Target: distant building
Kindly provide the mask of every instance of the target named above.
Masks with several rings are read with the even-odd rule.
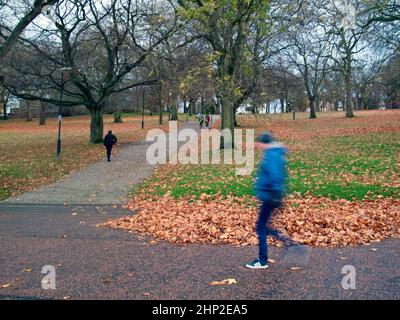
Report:
[[[262,104],[264,105],[258,108],[257,109],[257,113],[261,114],[272,113],[281,113],[283,112],[281,103],[279,99],[277,99],[273,101],[268,103]],[[253,113],[253,105],[248,103],[242,105],[237,109],[237,113],[240,114],[249,114]],[[286,103],[284,103],[284,107],[286,108]]]

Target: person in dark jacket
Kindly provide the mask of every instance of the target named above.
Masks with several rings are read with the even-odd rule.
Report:
[[[255,182],[255,192],[256,196],[260,202],[259,215],[256,227],[259,243],[259,257],[250,263],[246,264],[246,267],[256,269],[268,268],[267,239],[268,234],[286,243],[292,244],[294,242],[268,226],[269,221],[274,211],[281,206],[285,194],[286,174],[286,157],[287,151],[285,147],[276,141],[270,132],[264,132],[256,139],[257,147],[261,149],[263,154],[258,170],[257,178]]]
[[[113,135],[111,130],[109,130],[107,135],[104,138],[104,146],[106,147],[107,153],[107,159],[109,163],[110,161],[111,154],[113,146],[113,145],[117,143],[117,137],[114,135]]]
[[[199,112],[197,116],[197,117],[199,124],[201,130],[203,127],[204,122],[204,118],[202,114]]]
[[[209,128],[211,120],[211,117],[208,113],[206,116],[206,122],[205,120],[206,124],[206,128]]]

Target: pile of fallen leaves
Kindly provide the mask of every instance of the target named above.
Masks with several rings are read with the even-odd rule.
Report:
[[[199,199],[176,199],[167,194],[163,198],[151,199],[147,197],[135,198],[125,207],[137,212],[133,215],[109,221],[97,226],[107,226],[151,236],[156,240],[163,240],[178,244],[191,243],[218,243],[240,245],[251,245],[257,243],[254,227],[257,217],[257,208],[252,200],[245,198],[202,195]],[[400,237],[400,201],[395,199],[366,200],[361,202],[353,202],[345,200],[333,200],[325,198],[299,198],[289,197],[281,210],[275,214],[272,222],[273,226],[296,241],[305,245],[324,247],[354,245],[380,241],[390,237]],[[282,245],[278,242],[269,239],[269,244]]]

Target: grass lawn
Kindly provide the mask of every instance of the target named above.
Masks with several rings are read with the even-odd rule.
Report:
[[[244,128],[252,128],[257,133],[267,130],[272,130],[276,136],[284,142],[289,151],[289,177],[288,192],[293,194],[319,196],[335,199],[361,200],[366,198],[387,197],[400,198],[400,111],[367,111],[365,112],[356,112],[356,119],[345,119],[342,113],[319,114],[319,119],[311,120],[305,118],[306,114],[299,114],[297,120],[293,121],[290,114],[280,115],[239,116],[239,124]],[[143,184],[137,191],[143,190],[159,197],[168,192],[175,198],[198,197],[202,194],[221,194],[241,197],[252,195],[252,176],[235,176],[235,167],[227,165],[178,165],[161,167],[157,174]]]
[[[39,127],[37,118],[30,122],[20,119],[0,121],[0,200],[31,190],[58,180],[69,174],[78,170],[104,157],[104,150],[102,145],[94,145],[89,143],[89,116],[79,116],[75,117],[64,117],[62,124],[62,156],[58,161],[55,156],[58,127],[57,119],[53,118],[47,119],[47,124]],[[145,116],[145,130],[141,130],[141,116],[124,116],[122,124],[113,124],[113,115],[104,115],[104,132],[110,129],[117,135],[119,144],[123,144],[144,138],[148,129],[158,127],[158,116]]]

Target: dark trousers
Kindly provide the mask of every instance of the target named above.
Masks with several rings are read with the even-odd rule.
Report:
[[[107,158],[108,161],[110,161],[111,154],[112,150],[112,146],[106,146]]]
[[[259,211],[259,215],[258,220],[256,226],[256,231],[258,236],[259,244],[259,259],[261,263],[266,263],[268,259],[268,254],[267,235],[270,235],[279,240],[283,242],[287,245],[295,244],[295,242],[281,234],[280,232],[270,227],[269,226],[269,221],[273,214],[274,210],[280,206],[279,204],[276,204],[269,201],[264,201],[261,205]]]

